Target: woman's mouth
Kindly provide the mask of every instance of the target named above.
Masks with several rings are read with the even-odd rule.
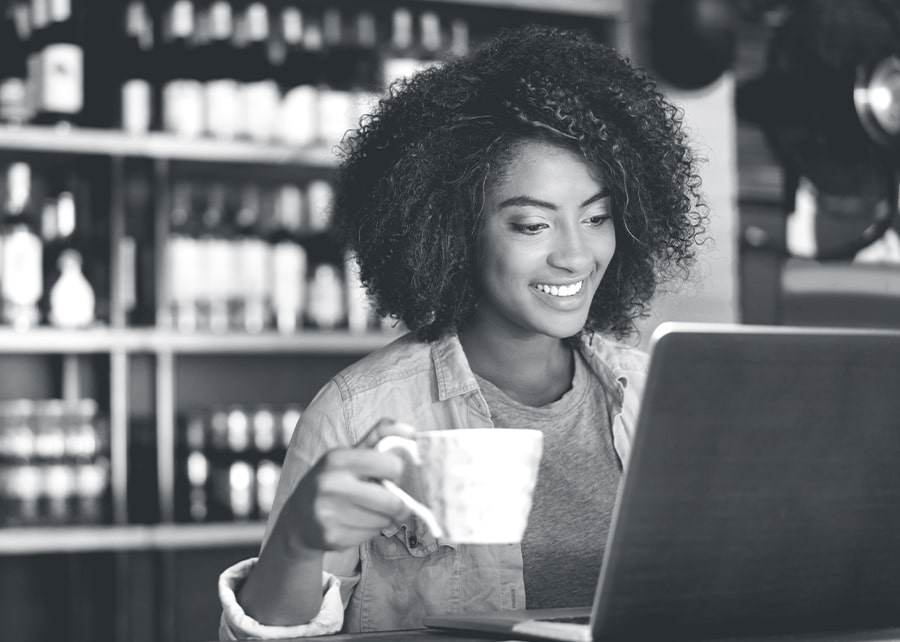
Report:
[[[549,295],[562,298],[574,296],[582,290],[584,283],[583,279],[579,281],[571,284],[565,285],[535,284],[533,287],[538,290]]]

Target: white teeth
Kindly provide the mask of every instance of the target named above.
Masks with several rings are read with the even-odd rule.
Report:
[[[583,280],[576,283],[566,286],[560,286],[541,284],[534,286],[538,289],[543,292],[553,296],[566,297],[575,295],[583,288]]]

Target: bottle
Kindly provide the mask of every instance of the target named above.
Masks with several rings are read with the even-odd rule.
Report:
[[[53,326],[70,329],[87,327],[95,320],[95,297],[93,289],[81,270],[82,262],[81,254],[75,250],[69,249],[64,251],[59,255],[58,264],[60,275],[50,290],[50,313],[49,320]]]
[[[104,519],[104,506],[110,483],[110,464],[108,458],[100,457],[90,461],[74,465],[75,491],[77,506],[75,510],[75,518],[79,523],[90,524],[102,523]]]
[[[42,267],[45,292],[50,293],[53,285],[61,275],[60,255],[68,249],[77,249],[75,240],[78,214],[75,194],[77,186],[74,176],[70,174],[61,177],[56,172],[47,174],[49,188],[42,204],[40,216],[40,232],[43,248],[43,256]],[[42,313],[50,320],[50,297],[46,297],[42,302]]]
[[[279,419],[282,449],[286,450],[289,448],[293,435],[298,425],[304,411],[302,406],[295,404],[290,404],[281,411]]]
[[[262,189],[256,183],[247,183],[241,189],[240,202],[235,221],[238,283],[236,297],[231,303],[231,328],[240,331],[255,334],[262,332],[267,325],[268,315],[270,279],[268,273],[268,250],[266,241],[261,237],[261,228],[263,197]]]
[[[271,263],[270,271],[272,283],[272,305],[275,327],[278,332],[288,334],[295,332],[301,324],[305,299],[307,260],[306,252],[299,238],[303,224],[303,207],[302,192],[296,184],[286,183],[277,189],[274,213],[275,222],[269,242],[271,247],[269,255]]]
[[[204,46],[202,54],[203,67],[206,71],[205,76],[204,96],[206,131],[211,137],[228,140],[234,138],[238,135],[240,124],[240,113],[239,106],[240,94],[239,85],[234,76],[236,66],[238,62],[234,45],[235,32],[232,5],[226,0],[210,0],[204,8],[208,27],[208,43]]]
[[[123,130],[132,134],[143,134],[154,128],[154,29],[152,16],[144,0],[129,0],[124,11],[124,35],[120,53],[126,73],[121,80],[121,104],[120,125]]]
[[[197,292],[204,310],[202,327],[218,334],[228,332],[231,317],[230,308],[234,306],[238,296],[237,280],[239,275],[237,250],[231,227],[232,217],[230,209],[231,191],[222,181],[213,181],[206,187],[206,200],[205,207],[202,211],[199,239],[201,259],[197,270],[204,286]]]
[[[169,299],[165,317],[162,324],[184,332],[195,332],[198,328],[197,297],[202,290],[198,285],[198,272],[206,266],[201,264],[201,251],[191,225],[194,188],[190,182],[183,180],[176,180],[172,186],[169,216],[169,232],[165,249],[165,273]]]
[[[81,22],[83,14],[73,10],[71,0],[60,0],[45,2],[39,0],[32,3],[32,35],[29,43],[31,52],[28,59],[28,74],[30,109],[33,113],[33,122],[41,124],[78,124],[83,117],[85,95],[84,90],[84,49],[81,41],[83,28]]]
[[[313,233],[318,233],[326,231],[330,225],[334,195],[331,183],[323,179],[317,179],[310,182],[307,187],[308,203],[309,212],[307,226],[309,231]]]
[[[0,15],[0,123],[22,124],[29,119],[26,88],[27,70],[25,47],[28,33],[20,30],[21,21],[16,21],[16,6],[10,8],[8,17],[4,19]],[[30,26],[26,19],[24,24]]]
[[[444,37],[440,15],[436,11],[430,10],[421,11],[416,21],[411,11],[403,7],[394,10],[392,25],[392,37],[389,50],[385,57],[383,68],[383,79],[386,87],[396,80],[409,77],[419,71],[434,65],[440,64],[444,48]]]
[[[26,330],[39,324],[39,303],[43,290],[42,258],[43,246],[36,230],[36,224],[32,204],[32,167],[25,162],[14,162],[7,168],[2,243],[2,278],[3,320],[19,330]]]
[[[170,0],[164,12],[162,67],[173,75],[162,84],[162,111],[163,129],[180,136],[192,138],[201,136],[204,130],[204,120],[203,87],[200,81],[197,56],[195,4],[190,0]]]
[[[461,57],[467,55],[470,49],[469,23],[464,17],[456,17],[450,22],[449,53],[452,57]]]
[[[319,90],[318,118],[321,137],[326,146],[330,147],[340,142],[349,126],[353,104],[351,91],[356,53],[345,27],[345,18],[340,9],[336,7],[327,7],[322,15],[324,52],[322,75],[322,83]]]
[[[398,6],[393,9],[391,21],[391,37],[388,50],[383,57],[382,80],[383,85],[386,89],[396,80],[412,75],[419,68],[420,62],[414,50],[414,18],[411,10],[406,7]]]
[[[382,91],[382,85],[380,73],[381,67],[377,49],[379,44],[378,23],[374,12],[367,9],[360,9],[356,15],[354,35],[354,47],[355,53],[354,66],[350,72],[349,85],[353,103],[346,124],[347,128],[359,127],[361,118],[372,111],[380,98]]]
[[[273,506],[281,470],[281,466],[270,460],[264,459],[257,464],[255,481],[256,497],[255,499],[258,512],[258,518],[265,520],[269,515]]]
[[[183,508],[179,508],[179,518],[195,522],[205,521],[209,514],[208,487],[210,472],[210,464],[207,456],[206,413],[194,411],[188,414],[179,445],[180,452],[178,477],[179,487],[178,498],[182,501],[186,499],[186,506],[182,504]]]
[[[367,292],[360,279],[360,270],[358,262],[354,255],[348,253],[344,262],[344,272],[347,300],[346,304],[348,329],[353,333],[365,333],[371,326],[374,314]]]
[[[241,133],[249,139],[260,142],[268,142],[273,139],[279,110],[280,96],[274,77],[269,55],[269,13],[266,4],[259,0],[246,0],[241,4],[234,41],[238,51],[236,55],[237,61],[235,68],[240,88],[240,111],[242,120]]]
[[[317,142],[319,129],[318,118],[318,78],[322,63],[322,42],[321,17],[310,10],[301,11],[295,4],[288,4],[279,12],[280,37],[285,49],[283,62],[276,65],[274,71],[281,96],[281,104],[279,108],[277,137],[284,142],[296,146],[309,146]]]
[[[343,322],[345,317],[344,292],[339,270],[334,264],[322,263],[315,268],[309,288],[309,300],[307,308],[307,315],[310,322],[316,328],[328,330],[334,329]]]

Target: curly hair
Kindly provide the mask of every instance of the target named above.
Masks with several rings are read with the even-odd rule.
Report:
[[[648,314],[647,304],[658,284],[680,273],[687,277],[707,217],[694,156],[682,128],[682,112],[664,99],[652,79],[611,48],[582,33],[540,25],[504,31],[468,56],[427,69],[394,84],[375,110],[343,138],[334,209],[335,229],[344,248],[356,254],[361,278],[380,315],[399,318],[422,340],[432,340],[464,325],[477,304],[477,239],[481,228],[485,184],[500,171],[518,142],[535,136],[574,146],[599,172],[612,194],[617,248],[591,305],[586,327],[621,339],[635,332],[635,321]]]

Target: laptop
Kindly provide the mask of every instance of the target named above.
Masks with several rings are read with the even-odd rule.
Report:
[[[671,323],[663,323],[651,338],[648,378],[630,457],[619,491],[592,608],[425,617],[425,626],[500,634],[514,638],[595,642],[603,640],[704,640],[721,638],[813,635],[814,640],[862,639],[857,632],[866,630],[865,639],[900,639],[900,335],[898,331]]]

